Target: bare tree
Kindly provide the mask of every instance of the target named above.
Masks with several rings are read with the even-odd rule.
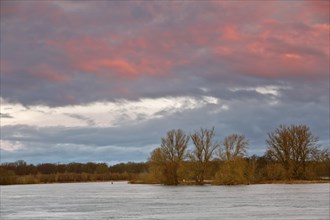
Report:
[[[166,161],[160,147],[158,147],[151,152],[151,155],[149,159],[149,170],[151,174],[152,178],[154,178],[156,183],[165,183],[166,181],[165,177],[165,173],[167,173]]]
[[[232,134],[232,135],[225,137],[221,147],[218,152],[219,156],[223,163],[221,165],[215,177],[216,183],[221,184],[230,185],[243,184],[247,184],[249,181],[249,170],[248,163],[243,159],[246,155],[246,151],[248,142],[244,135]]]
[[[214,141],[215,132],[214,127],[211,129],[205,129],[201,128],[199,132],[196,132],[190,136],[192,140],[195,147],[193,151],[189,153],[189,157],[191,160],[194,167],[193,170],[195,180],[197,184],[204,184],[205,177],[207,174],[209,168],[210,162],[211,159],[215,150],[219,147],[218,143]]]
[[[318,138],[313,136],[309,128],[305,125],[296,125],[286,126],[282,125],[273,132],[268,134],[268,138],[266,142],[268,146],[267,154],[273,159],[279,162],[283,167],[286,171],[287,178],[304,178],[306,171],[306,165],[307,161],[313,159],[317,156],[319,151]]]
[[[164,184],[171,185],[179,185],[179,176],[178,172],[186,154],[187,144],[188,146],[189,137],[180,129],[177,130],[171,130],[168,132],[166,137],[162,138],[161,142],[161,146],[155,150],[153,152],[150,159],[151,165],[156,166],[152,169],[158,169],[162,175],[161,180]]]
[[[224,139],[223,146],[222,148],[219,148],[219,152],[218,153],[221,159],[227,161],[236,160],[234,159],[243,158],[245,155],[246,157],[246,151],[248,143],[248,142],[244,135],[233,134],[233,135],[228,136]]]

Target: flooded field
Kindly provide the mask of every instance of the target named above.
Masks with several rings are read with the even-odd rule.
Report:
[[[81,183],[59,184],[25,185],[1,186],[1,220],[34,220],[55,219],[59,220],[90,219],[100,220],[111,219],[181,219],[252,219],[329,219],[329,184],[274,184],[239,186],[180,186],[142,185],[134,185],[123,182],[116,182],[112,184],[108,182],[100,183]]]

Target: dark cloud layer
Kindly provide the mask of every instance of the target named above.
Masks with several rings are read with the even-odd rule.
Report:
[[[240,2],[220,1],[195,2],[177,1],[170,2],[164,1],[149,2],[145,1],[6,1],[1,1],[1,40],[0,44],[1,102],[8,104],[21,104],[27,108],[48,107],[47,114],[59,107],[72,106],[72,111],[64,112],[63,116],[86,123],[86,127],[64,126],[39,126],[30,123],[28,113],[21,123],[11,123],[18,114],[22,118],[22,111],[1,108],[1,139],[6,147],[1,150],[1,161],[24,159],[34,163],[52,161],[110,161],[146,160],[151,149],[158,145],[161,137],[171,128],[183,128],[189,133],[201,127],[216,127],[218,140],[234,132],[243,133],[250,139],[250,154],[260,154],[264,152],[266,134],[281,124],[308,124],[323,146],[329,146],[329,9],[329,1],[270,1],[261,3],[257,1]],[[131,108],[117,116],[114,126],[100,127],[95,118],[74,111],[79,106],[99,102],[138,101],[145,98],[158,99],[163,97],[192,97],[198,101],[206,97],[214,97],[218,102],[191,107],[179,111],[164,107],[152,119],[147,112],[140,112],[133,121],[125,122],[130,116]]]
[[[160,140],[170,128],[181,128],[190,133],[202,127],[210,127],[215,126],[217,134],[216,139],[221,141],[225,136],[235,133],[245,134],[250,141],[249,154],[254,154],[261,155],[266,151],[265,141],[268,132],[272,131],[281,124],[306,124],[310,125],[312,132],[320,137],[322,146],[327,146],[328,142],[329,127],[324,121],[324,116],[329,113],[327,108],[320,106],[314,106],[314,112],[309,104],[292,107],[288,104],[284,104],[274,107],[270,106],[265,102],[259,100],[246,101],[244,107],[240,101],[235,101],[231,102],[232,110],[216,112],[217,105],[211,104],[199,109],[193,109],[188,111],[176,113],[166,117],[118,127],[107,128],[79,127],[68,128],[64,127],[50,127],[41,129],[37,127],[19,125],[2,127],[2,138],[7,141],[20,142],[25,146],[16,151],[2,151],[2,159],[6,161],[10,161],[24,158],[32,162],[43,162],[102,161],[142,161],[146,160],[151,150],[160,145]]]

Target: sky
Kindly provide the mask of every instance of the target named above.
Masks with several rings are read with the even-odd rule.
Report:
[[[263,155],[266,150],[267,133],[272,132],[281,125],[302,124],[309,126],[313,135],[319,137],[319,145],[329,147],[329,92],[329,1],[119,1],[15,1],[3,0],[1,4],[0,62],[1,76],[1,162],[24,160],[31,163],[105,162],[111,164],[130,161],[147,161],[151,151],[160,145],[161,138],[171,129],[183,129],[188,135],[201,128],[215,128],[217,141],[221,142],[225,137],[234,133],[243,134],[249,140],[248,155]]]

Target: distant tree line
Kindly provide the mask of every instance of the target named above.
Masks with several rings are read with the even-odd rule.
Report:
[[[318,138],[312,135],[309,127],[302,125],[296,125],[286,126],[282,125],[274,131],[268,134],[266,142],[267,146],[267,150],[263,156],[255,156],[248,157],[247,150],[249,142],[244,135],[234,134],[228,136],[221,142],[215,140],[215,128],[207,129],[202,128],[189,135],[180,129],[176,130],[171,130],[161,139],[161,143],[159,147],[152,151],[149,160],[149,172],[141,174],[134,182],[141,183],[157,183],[169,185],[188,184],[195,184],[202,185],[206,182],[229,185],[242,184],[259,183],[277,180],[313,180],[330,177],[330,161],[328,149],[322,149],[318,142]],[[192,143],[192,148],[188,149],[190,139]]]
[[[136,163],[130,162],[117,164],[109,167],[106,163],[79,163],[59,164],[45,163],[36,165],[28,164],[22,160],[11,163],[2,163],[0,166],[0,185],[15,184],[51,183],[58,182],[75,182],[98,181],[130,180],[136,177],[139,173],[147,172],[148,168],[147,163]]]
[[[0,184],[21,184],[67,182],[107,181],[126,180],[135,183],[150,183],[170,185],[187,184],[194,184],[201,185],[208,183],[223,185],[228,185],[262,183],[277,181],[306,180],[317,180],[330,177],[330,160],[328,148],[322,149],[318,142],[318,138],[313,135],[307,125],[295,125],[283,126],[268,134],[266,141],[267,149],[263,156],[247,156],[247,150],[249,142],[245,136],[240,134],[233,134],[226,137],[221,141],[215,139],[215,129],[202,128],[190,134],[186,134],[182,129],[170,130],[161,140],[160,146],[152,151],[147,162],[143,163],[128,162],[109,166],[105,163],[79,163],[59,164],[45,163],[36,165],[28,164],[22,160],[11,163],[1,163],[0,168]]]

